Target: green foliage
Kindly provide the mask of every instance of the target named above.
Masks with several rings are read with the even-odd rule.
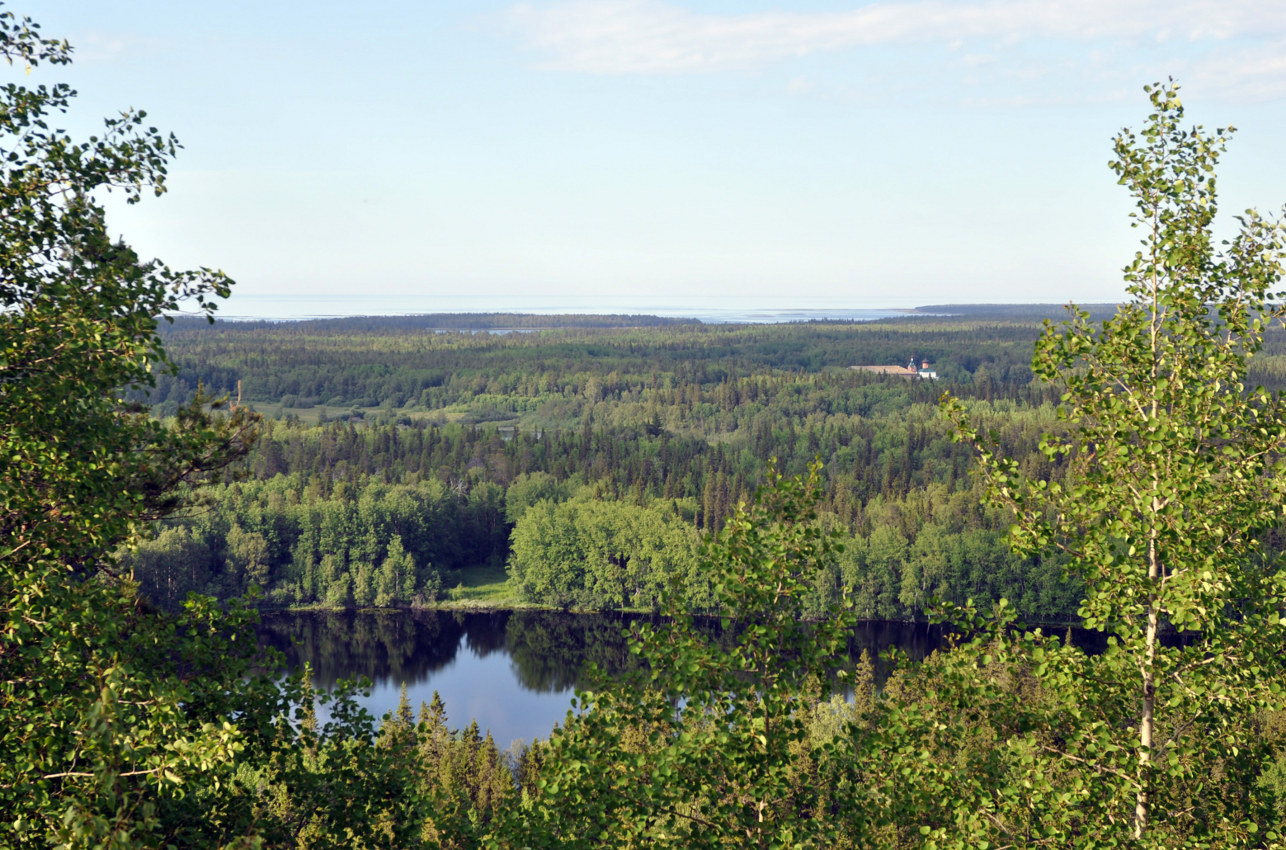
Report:
[[[150,384],[168,366],[156,332],[158,315],[190,297],[204,308],[208,297],[227,294],[228,282],[215,272],[175,272],[109,240],[96,195],[115,188],[136,202],[145,190],[162,191],[166,164],[177,144],[145,125],[140,111],[107,120],[102,134],[80,142],[50,127],[75,95],[67,86],[6,84],[0,91],[0,552],[0,812],[0,842],[7,846],[119,847],[235,840],[216,816],[197,828],[189,803],[228,778],[233,758],[258,746],[264,718],[276,703],[259,683],[247,683],[249,645],[229,638],[245,625],[244,614],[225,616],[207,602],[192,601],[176,620],[160,617],[135,596],[133,586],[116,570],[109,553],[180,504],[179,485],[200,484],[245,451],[256,418],[244,409],[227,416],[211,414],[208,399],[199,396],[166,425],[120,399],[122,386]],[[38,66],[66,64],[71,56],[67,43],[41,38],[36,24],[0,9],[0,56],[39,76]]]
[[[866,405],[890,408],[877,416],[839,413],[841,386],[820,380],[803,393],[793,380],[758,396],[765,408],[744,399],[732,412],[751,423],[719,441],[592,424],[569,431],[509,432],[419,421],[306,426],[296,421],[269,422],[248,463],[250,481],[203,490],[211,510],[179,519],[193,542],[166,535],[169,557],[155,547],[127,560],[149,592],[186,587],[223,596],[242,592],[248,583],[227,543],[234,527],[261,535],[268,543],[263,603],[276,606],[374,604],[376,572],[396,534],[427,582],[422,593],[391,602],[396,607],[431,602],[438,586],[454,586],[464,570],[509,560],[517,537],[552,533],[535,527],[554,515],[546,510],[517,532],[516,523],[537,501],[597,498],[617,506],[602,509],[614,517],[639,507],[677,527],[681,522],[705,531],[721,526],[746,488],[760,478],[757,455],[778,446],[789,456],[783,468],[803,468],[805,456],[821,455],[828,466],[819,510],[828,526],[849,530],[846,553],[830,576],[819,576],[811,609],[818,613],[844,589],[854,590],[857,610],[866,618],[913,619],[932,595],[960,604],[1009,597],[1025,616],[1047,622],[1073,618],[1080,590],[1062,578],[1058,559],[1012,556],[1004,543],[1004,512],[979,508],[980,487],[966,476],[967,451],[951,445],[934,407],[918,402],[905,409],[902,383],[863,388]],[[973,402],[968,410],[982,423],[999,429],[1005,446],[1024,453],[1023,469],[1039,475],[1062,475],[1036,451],[1040,432],[1054,424],[1053,407],[1025,408],[1006,403]],[[916,557],[868,562],[868,538],[883,528],[903,537],[914,554],[920,534],[940,535],[937,562],[927,580]],[[708,581],[691,570],[690,546],[675,545],[693,607],[709,607]],[[194,545],[214,558],[209,573],[178,571]],[[600,607],[619,604],[596,592],[574,602],[542,596],[543,604]],[[833,407],[829,416],[815,411],[820,404]],[[585,591],[568,586],[569,600]],[[648,609],[650,599],[631,603]],[[790,408],[776,408],[788,396]]]
[[[197,490],[250,448],[257,418],[244,407],[225,415],[204,395],[180,407],[156,319],[186,299],[228,294],[217,272],[174,272],[109,241],[95,192],[160,190],[174,144],[129,112],[83,144],[48,126],[71,102],[69,88],[8,84],[0,94],[0,805],[0,844],[21,847],[478,847],[1262,846],[1280,844],[1285,583],[1272,547],[1286,500],[1286,416],[1276,395],[1248,384],[1270,322],[1286,315],[1276,292],[1286,240],[1252,211],[1222,253],[1213,248],[1214,164],[1226,134],[1183,129],[1176,88],[1156,86],[1148,127],[1118,138],[1116,172],[1134,194],[1145,247],[1125,270],[1132,300],[1100,325],[1083,312],[1041,334],[1030,372],[1011,357],[1031,322],[1000,325],[984,357],[951,346],[980,326],[568,329],[534,335],[406,334],[378,326],[285,329],[276,336],[282,368],[255,372],[261,328],[171,334],[190,367],[226,387],[245,369],[259,398],[385,407],[370,425],[278,423],[248,466],[253,482]],[[553,606],[668,608],[668,625],[636,627],[621,682],[585,694],[554,736],[506,759],[475,724],[451,730],[439,699],[414,718],[406,701],[377,728],[348,683],[317,695],[308,670],[279,690],[254,669],[244,606],[221,610],[193,589],[228,597],[264,585],[273,604],[421,606],[439,595],[443,571],[503,560],[519,592]],[[966,636],[920,666],[901,664],[878,694],[869,658],[848,678],[840,668],[856,616],[909,616],[937,598]],[[1012,558],[998,553],[997,510],[979,511],[963,458],[931,418],[928,386],[851,372],[855,359],[901,360],[910,334],[970,399],[949,405],[967,442],[979,447],[988,498],[1015,511]],[[968,598],[1013,595],[1023,611],[1059,616],[1082,586],[1084,623],[1108,634],[1098,655],[1017,625],[1003,597],[987,617]],[[0,54],[25,66],[66,63],[70,48],[0,10]],[[514,648],[530,662],[564,639],[555,623]],[[153,387],[171,418],[158,421],[125,395]],[[199,491],[210,508],[143,535]],[[771,465],[753,506],[741,500],[760,478],[758,462],[778,450],[790,479]],[[1063,391],[1057,413],[1028,378],[1034,374]],[[718,633],[697,628],[693,609],[720,612]],[[558,686],[538,664],[525,665],[533,684]],[[586,654],[614,655],[610,640],[589,641]],[[433,411],[430,423],[393,410]]]
[[[388,544],[386,523],[364,529],[360,515],[308,561],[309,506],[325,500],[350,505],[373,486],[397,485],[431,496],[434,533],[402,541],[415,560],[453,586],[460,570],[510,561],[515,525],[541,498],[563,503],[576,495],[671,512],[705,532],[717,531],[762,480],[762,463],[775,455],[785,473],[800,473],[818,456],[826,467],[821,513],[852,536],[840,573],[818,578],[813,608],[819,611],[844,588],[862,588],[857,607],[866,617],[917,618],[928,597],[989,602],[1006,595],[1027,616],[1049,622],[1074,618],[1078,589],[1063,582],[1058,559],[1013,557],[1002,540],[1006,521],[1000,511],[980,511],[966,447],[953,445],[934,404],[939,385],[881,377],[845,367],[880,361],[904,362],[909,350],[930,355],[980,422],[1000,429],[1004,443],[1032,474],[1062,476],[1037,450],[1040,433],[1053,422],[1052,390],[1034,384],[1023,352],[1039,332],[1035,315],[1017,319],[979,315],[966,320],[923,317],[881,323],[586,329],[562,327],[526,335],[427,333],[412,319],[200,326],[183,322],[165,337],[183,365],[179,376],[160,382],[153,401],[167,411],[184,385],[241,386],[263,411],[284,415],[267,430],[247,467],[263,487],[211,493],[222,516],[190,527],[217,558],[207,589],[221,596],[241,591],[246,581],[222,555],[232,523],[266,535],[271,552],[266,605],[373,604],[382,554],[361,554],[368,542]],[[928,575],[915,558],[866,563],[866,539],[882,527],[896,531],[913,550],[921,530],[936,529],[946,538]],[[607,605],[604,593],[576,601],[541,596],[545,604]],[[347,404],[355,400],[381,406],[353,419]],[[345,418],[308,428],[300,418],[323,414]],[[332,575],[324,587],[301,577]],[[327,571],[317,569],[328,552],[336,558]],[[344,408],[317,407],[333,398]],[[502,495],[502,511],[487,510]]]
[[[636,608],[657,610],[668,591],[679,594],[690,607],[710,607],[708,583],[704,588],[696,558],[698,538],[694,529],[661,505],[646,508],[618,502],[579,499],[557,504],[544,500],[527,509],[513,531],[509,569],[512,582],[523,599],[556,607],[594,610]]]
[[[202,382],[219,391],[233,391],[242,380],[246,401],[277,404],[310,412],[324,405],[334,417],[355,405],[409,413],[419,410],[502,415],[534,426],[533,418],[573,423],[589,412],[604,420],[614,408],[641,403],[635,423],[650,424],[652,411],[661,415],[661,427],[673,427],[665,415],[676,400],[701,402],[704,414],[731,412],[738,402],[753,401],[780,378],[821,377],[836,371],[864,387],[896,386],[899,394],[926,400],[933,397],[933,387],[851,371],[852,365],[903,364],[913,354],[930,358],[943,379],[969,387],[976,372],[985,366],[994,395],[1011,397],[1030,383],[1029,345],[1039,330],[1039,314],[1017,320],[987,316],[968,319],[921,317],[865,323],[817,323],[781,325],[688,325],[585,330],[564,326],[530,334],[429,333],[431,317],[386,317],[338,322],[325,320],[282,323],[222,322],[212,327],[181,321],[166,330],[165,341],[182,368],[172,382],[160,382],[154,403],[167,404],[174,387]]]
[[[547,472],[539,471],[531,473],[523,472],[516,477],[506,489],[506,520],[515,527],[529,508],[541,501],[563,502],[570,496],[570,489],[565,481],[561,483]]]
[[[435,692],[432,704],[422,705],[418,723],[403,691],[401,703],[378,725],[354,703],[355,685],[342,682],[330,693],[314,691],[307,666],[285,688],[295,709],[293,719],[280,717],[277,736],[265,760],[244,763],[225,792],[232,805],[247,811],[258,838],[269,847],[348,848],[475,848],[500,810],[515,803],[520,791],[514,776],[515,760],[499,751],[489,733],[484,736],[473,722],[462,730],[449,729],[445,707]],[[329,714],[329,722],[319,723],[319,709]]]
[[[632,649],[646,659],[651,672],[628,686],[580,695],[580,711],[550,740],[536,798],[500,835],[521,836],[528,846],[624,846],[739,847],[825,844],[837,831],[828,816],[830,789],[799,771],[801,753],[815,766],[828,764],[832,748],[811,745],[810,719],[829,686],[853,616],[846,606],[835,606],[824,621],[806,622],[804,606],[813,574],[834,558],[834,540],[821,532],[815,512],[819,484],[816,467],[808,481],[781,478],[772,470],[753,507],[741,509],[703,555],[703,568],[714,580],[727,641],[713,641],[696,630],[690,616],[677,609],[670,625],[656,630],[643,626],[631,639]]]
[[[292,475],[263,482],[246,482],[204,489],[205,511],[178,518],[155,539],[120,557],[138,578],[152,601],[172,607],[176,589],[232,598],[257,585],[265,594],[265,603],[278,606],[327,604],[390,607],[421,607],[432,603],[442,590],[441,568],[459,568],[477,562],[479,550],[489,556],[503,541],[501,507],[496,501],[464,500],[435,481],[425,486],[388,485],[369,479],[360,487],[337,487],[331,498],[322,498]]]
[[[1275,287],[1282,277],[1283,229],[1248,210],[1236,237],[1216,251],[1211,231],[1216,208],[1214,167],[1228,133],[1183,128],[1177,86],[1149,87],[1154,112],[1140,135],[1125,130],[1117,139],[1114,169],[1135,197],[1134,226],[1144,230],[1143,247],[1124,271],[1131,300],[1098,327],[1078,310],[1065,325],[1046,327],[1032,364],[1036,374],[1065,388],[1059,416],[1067,425],[1042,441],[1045,456],[1070,468],[1065,481],[1028,477],[964,425],[964,435],[979,446],[991,498],[1014,508],[1013,542],[1027,552],[1057,547],[1070,555],[1069,568],[1088,589],[1080,612],[1087,626],[1109,633],[1109,651],[1094,657],[1032,649],[1022,655],[1041,687],[1063,695],[1059,711],[1039,717],[1064,733],[1058,745],[1034,746],[1028,778],[1051,794],[1057,773],[1084,762],[1097,812],[1090,821],[1110,841],[1137,840],[1149,846],[1253,846],[1264,840],[1258,825],[1268,826],[1263,797],[1251,791],[1265,757],[1255,726],[1258,711],[1280,705],[1281,647],[1286,635],[1286,583],[1262,536],[1279,523],[1286,500],[1286,414],[1277,395],[1246,386],[1249,359],[1261,349],[1266,326],[1286,315]],[[1167,629],[1183,634],[1178,646],[1161,640]]]

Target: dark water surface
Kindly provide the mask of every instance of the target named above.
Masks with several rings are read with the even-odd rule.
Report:
[[[571,614],[543,611],[486,612],[402,611],[346,613],[265,613],[259,632],[260,643],[281,650],[291,671],[308,662],[317,686],[330,689],[338,680],[364,677],[372,681],[372,694],[361,703],[377,717],[396,708],[403,683],[415,710],[437,690],[445,704],[452,727],[463,727],[475,718],[483,731],[489,729],[502,750],[516,740],[547,736],[556,723],[564,721],[575,686],[586,687],[589,663],[613,675],[636,663],[621,632],[632,621],[649,617],[617,614]],[[895,644],[916,660],[942,644],[942,632],[924,625],[874,622],[862,625],[849,644],[853,659],[865,649],[875,658],[879,651]]]

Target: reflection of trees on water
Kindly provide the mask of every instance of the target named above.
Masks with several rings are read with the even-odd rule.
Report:
[[[634,618],[627,615],[600,614],[574,615],[543,611],[515,611],[509,620],[507,635],[512,667],[519,682],[525,689],[538,692],[555,692],[585,684],[590,663],[596,664],[609,678],[615,678],[638,666],[637,657],[630,654],[623,631]]]
[[[314,671],[314,683],[320,687],[331,688],[337,680],[362,676],[374,681],[389,679],[415,685],[456,661],[462,645],[479,658],[502,652],[509,656],[518,683],[527,690],[553,693],[586,684],[589,664],[594,663],[610,678],[639,666],[621,633],[635,617],[624,615],[577,615],[544,611],[484,612],[404,612],[276,613],[265,615],[259,631],[260,643],[282,651],[289,669],[296,669],[307,661]]]
[[[880,656],[883,651],[894,646],[898,647],[911,662],[920,662],[933,652],[946,646],[951,629],[945,627],[922,623],[868,621],[859,624],[857,629],[850,638],[848,648],[851,659],[856,661],[865,650],[873,662],[875,683],[882,685],[892,671],[891,665]],[[1104,651],[1106,647],[1105,635],[1100,632],[1065,626],[1043,626],[1044,633],[1052,635],[1094,654]]]
[[[337,680],[365,677],[374,681],[389,679],[416,685],[456,661],[462,645],[481,658],[501,651],[509,656],[519,684],[534,692],[556,692],[582,684],[591,661],[612,677],[637,664],[621,634],[629,619],[618,615],[572,615],[555,612],[403,612],[279,613],[265,615],[259,631],[260,643],[282,651],[290,670],[309,662],[317,686],[330,689]]]
[[[594,664],[611,680],[640,667],[639,657],[630,654],[623,631],[637,621],[661,622],[645,615],[606,614],[580,615],[546,611],[482,612],[392,611],[385,612],[299,613],[267,613],[259,630],[260,644],[281,650],[289,670],[310,663],[317,686],[330,689],[337,680],[359,677],[417,684],[456,661],[462,645],[481,658],[500,652],[508,654],[517,682],[527,690],[546,693],[587,686],[589,664]],[[923,624],[870,622],[861,624],[850,638],[848,649],[853,662],[866,650],[875,664],[876,682],[882,682],[890,672],[879,654],[890,646],[898,645],[913,662],[945,644],[943,629]],[[723,634],[717,619],[698,624],[700,629],[717,642],[730,642],[731,634]],[[1089,642],[1077,629],[1077,643]]]
[[[467,648],[480,657],[486,657],[496,652],[505,652],[507,648],[507,623],[512,616],[508,611],[480,613],[458,614],[465,627],[464,637]]]
[[[373,680],[388,678],[412,684],[424,681],[432,673],[454,662],[466,627],[458,617],[442,612],[323,612],[266,614],[259,629],[259,641],[283,652],[289,669],[296,669],[306,661],[312,667],[314,682],[318,687],[331,688],[337,680],[364,677]]]
[[[921,661],[933,651],[946,645],[945,632],[941,627],[925,624],[877,621],[866,621],[858,624],[848,643],[848,653],[852,661],[859,659],[863,651],[867,652],[873,666],[875,682],[881,686],[893,670],[880,653],[895,645],[912,661]]]

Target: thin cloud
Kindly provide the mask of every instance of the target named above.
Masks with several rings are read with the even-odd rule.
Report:
[[[143,54],[156,53],[168,45],[160,39],[129,33],[110,33],[91,31],[77,37],[73,41],[75,62],[79,64],[97,63],[109,63]]]
[[[1191,88],[1196,92],[1207,93],[1230,102],[1261,102],[1286,98],[1286,45],[1277,44],[1238,51],[1220,51],[1193,61],[1191,65],[1176,72],[1181,80],[1190,79],[1197,81]]]
[[[890,45],[938,45],[950,51],[983,45],[969,53],[991,52],[1032,40],[1071,42],[1167,43],[1209,47],[1235,39],[1252,39],[1279,52],[1286,42],[1286,4],[1256,0],[1147,0],[1123,3],[1118,0],[1080,0],[1074,3],[1045,0],[982,0],[978,2],[919,1],[874,3],[849,12],[790,13],[779,12],[727,15],[697,13],[659,0],[583,0],[543,5],[522,4],[507,10],[507,24],[524,42],[546,57],[541,67],[595,74],[673,74],[753,69],[787,59],[820,53]]]

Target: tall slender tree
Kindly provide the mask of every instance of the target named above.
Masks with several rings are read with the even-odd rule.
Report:
[[[1088,592],[1080,611],[1086,626],[1109,634],[1109,651],[1085,662],[1078,680],[1069,671],[1034,665],[1050,685],[1079,691],[1083,723],[1056,754],[1092,766],[1107,817],[1147,845],[1216,836],[1221,847],[1252,839],[1257,825],[1244,808],[1236,819],[1226,815],[1213,777],[1249,777],[1256,769],[1255,713],[1278,704],[1286,628],[1286,578],[1260,544],[1264,532],[1281,522],[1286,502],[1286,413],[1278,396],[1246,384],[1248,362],[1261,347],[1266,329],[1286,315],[1281,292],[1284,229],[1250,210],[1239,216],[1236,236],[1218,247],[1212,232],[1216,214],[1215,166],[1231,131],[1184,127],[1178,87],[1171,83],[1147,87],[1153,111],[1141,132],[1124,131],[1116,138],[1113,169],[1135,198],[1132,226],[1143,231],[1142,247],[1124,269],[1129,299],[1111,319],[1096,325],[1079,309],[1063,325],[1048,324],[1036,347],[1033,371],[1064,388],[1059,416],[1064,426],[1040,444],[1047,457],[1070,465],[1066,483],[1025,477],[953,409],[963,435],[977,446],[991,499],[1015,509],[1012,543],[1024,553],[1063,549]],[[1163,641],[1166,631],[1179,633],[1183,641]]]

